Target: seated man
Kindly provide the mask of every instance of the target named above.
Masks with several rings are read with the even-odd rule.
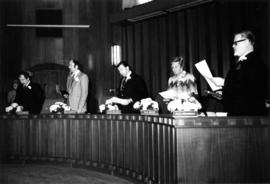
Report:
[[[130,69],[130,67],[127,62],[122,61],[116,66],[121,76],[122,76],[119,88],[119,92],[117,95],[117,97],[113,97],[107,100],[106,99],[106,104],[108,104],[112,103],[117,104],[122,111],[122,112],[126,113],[130,113],[134,112],[133,107],[133,105],[135,102],[148,97],[148,94],[146,85],[144,80],[138,75]]]
[[[37,114],[40,113],[45,98],[44,93],[42,89],[39,84],[38,84],[31,82],[30,78],[29,73],[25,72],[21,72],[19,75],[19,80],[21,84],[19,87],[18,87],[16,96],[14,102],[18,104],[24,112],[25,111],[29,111],[29,113]]]

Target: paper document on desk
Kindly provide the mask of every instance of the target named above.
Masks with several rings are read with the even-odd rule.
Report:
[[[220,90],[222,87],[217,86],[209,79],[213,77],[211,72],[209,68],[207,62],[206,64],[206,60],[203,60],[199,62],[195,64],[195,65],[197,69],[200,73],[206,80],[210,87],[211,87],[212,91]]]
[[[159,93],[163,98],[168,99],[174,99],[176,96],[176,92],[173,90],[165,90],[167,91],[159,92]]]

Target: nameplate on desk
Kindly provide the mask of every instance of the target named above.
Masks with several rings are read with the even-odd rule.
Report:
[[[198,112],[196,111],[173,111],[172,116],[175,117],[197,117],[198,116]]]
[[[158,111],[154,110],[141,110],[140,113],[142,115],[158,115],[159,114]]]
[[[121,110],[106,110],[106,114],[121,114]]]

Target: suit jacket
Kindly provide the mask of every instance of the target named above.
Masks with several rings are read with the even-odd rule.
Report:
[[[233,116],[250,115],[264,115],[267,113],[267,109],[265,105],[265,99],[267,99],[268,91],[268,80],[267,73],[266,69],[258,57],[255,52],[247,54],[247,59],[239,62],[233,66],[232,66],[227,75],[225,79],[225,82],[223,90],[223,100],[225,109],[229,115]]]
[[[116,95],[120,98],[127,99],[131,98],[133,102],[126,106],[120,106],[120,109],[124,112],[134,112],[133,109],[133,105],[135,102],[148,97],[148,93],[146,85],[144,80],[138,75],[133,72],[132,71],[130,78],[131,79],[126,80],[126,82],[122,90],[121,87],[122,80],[126,79],[124,78],[122,78],[120,82],[119,89],[120,89],[118,95]]]
[[[87,108],[87,103],[88,89],[89,81],[88,77],[85,73],[79,72],[77,76],[74,78],[69,75],[67,79],[67,90],[69,94],[68,100],[68,104],[71,108],[71,110],[78,111],[79,109],[82,113],[86,112]]]
[[[21,85],[18,87],[16,95],[14,102],[18,103],[21,107],[22,105],[24,109],[22,110],[26,111],[29,111],[29,113],[39,114],[42,109],[42,106],[44,102],[45,97],[44,92],[40,86],[39,84],[34,83],[30,82],[27,87],[24,87]]]

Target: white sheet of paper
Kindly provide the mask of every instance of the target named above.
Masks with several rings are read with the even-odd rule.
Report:
[[[220,89],[223,87],[219,87],[214,84],[209,78],[212,78],[213,77],[211,72],[209,68],[207,62],[206,64],[206,60],[203,60],[195,64],[195,66],[200,73],[206,80],[210,87],[211,87],[212,91],[215,91]]]
[[[176,95],[175,91],[171,90],[165,90],[167,91],[159,92],[159,93],[163,98],[168,99],[173,99],[177,96]]]

